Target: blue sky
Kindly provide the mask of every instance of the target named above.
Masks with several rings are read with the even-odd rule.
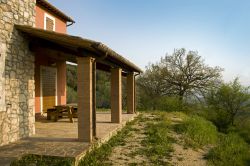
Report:
[[[248,0],[76,0],[72,1],[66,0],[50,0],[48,1],[75,19],[76,23],[68,29],[68,33],[103,42],[110,47],[128,59],[135,63],[143,69],[150,62],[156,62],[167,53],[172,53],[175,48],[184,48],[197,51],[204,58],[206,63],[212,66],[220,66],[226,70],[223,73],[225,80],[231,80],[238,75],[241,81],[246,85],[250,85],[250,1]]]

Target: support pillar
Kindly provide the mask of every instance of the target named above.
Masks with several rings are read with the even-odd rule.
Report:
[[[122,119],[121,120],[122,112],[122,84],[121,79],[122,81],[122,74],[121,76],[122,69],[120,68],[113,68],[115,69],[111,69],[111,122],[114,123],[121,123]]]
[[[93,110],[92,114],[93,132],[93,136],[96,137],[96,61],[93,61],[92,68],[92,91],[93,95],[92,102],[93,100],[92,105],[92,110],[93,108],[92,112]]]
[[[93,132],[92,126],[93,128],[92,121],[92,106],[93,108],[92,101],[92,96],[93,98],[92,89],[92,85],[93,87],[92,80],[92,68],[93,58],[89,57],[78,57],[77,60],[78,65],[77,68],[77,75],[78,79],[77,83],[78,87],[77,89],[78,101],[78,137],[79,141],[86,142],[92,142]]]
[[[127,78],[127,112],[128,114],[132,114],[135,113],[135,78],[134,73],[128,73]]]
[[[66,98],[66,83],[67,85],[66,76],[66,61],[58,61],[57,64],[57,104],[59,105],[63,105],[67,103]]]

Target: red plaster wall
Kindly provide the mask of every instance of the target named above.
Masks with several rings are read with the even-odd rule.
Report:
[[[37,52],[35,58],[35,112],[37,113],[41,113],[40,93],[40,66],[51,66],[51,64],[56,63],[57,73],[57,102],[58,106],[60,103],[61,105],[66,104],[66,63],[67,62],[63,61],[54,60],[46,56],[42,51]]]
[[[56,16],[52,13],[45,9],[40,7],[41,6],[36,6],[36,27],[39,28],[44,29],[44,21],[45,13],[46,13],[54,17],[55,19],[55,31],[61,33],[67,33],[66,21]]]
[[[57,104],[66,104],[66,63],[67,62],[63,61],[54,60],[46,56],[46,54],[41,51],[40,51],[36,53],[35,60],[35,109],[36,113],[41,113],[40,98],[40,66],[49,66],[53,63],[56,63],[57,73]],[[44,21],[45,13],[49,14],[55,18],[55,31],[61,33],[67,33],[66,21],[64,20],[63,20],[47,10],[39,6],[36,6],[36,27],[39,28],[44,29]]]
[[[58,98],[57,103],[60,105],[66,104],[66,62],[64,61],[57,61],[57,94]]]

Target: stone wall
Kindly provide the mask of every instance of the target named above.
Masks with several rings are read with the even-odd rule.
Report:
[[[29,51],[28,40],[14,28],[14,24],[18,24],[35,26],[35,0],[0,0],[0,94],[0,145],[9,144],[7,143],[13,142],[21,138],[27,137],[35,133],[34,102],[34,55]]]

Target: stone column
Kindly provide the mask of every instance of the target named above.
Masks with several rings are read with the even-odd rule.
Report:
[[[92,128],[92,95],[93,97],[92,90],[92,64],[93,58],[89,57],[80,57],[76,59],[78,64],[77,69],[77,75],[78,79],[77,83],[78,87],[77,89],[78,101],[78,137],[79,141],[87,142],[91,142],[93,134],[92,133],[93,129]]]
[[[122,112],[122,81],[121,83],[122,75],[121,76],[122,69],[120,68],[113,68],[115,69],[111,69],[111,122],[114,123],[121,123],[122,119],[121,120]]]
[[[134,73],[128,73],[127,78],[127,113],[129,114],[133,114],[135,111],[135,80]]]

